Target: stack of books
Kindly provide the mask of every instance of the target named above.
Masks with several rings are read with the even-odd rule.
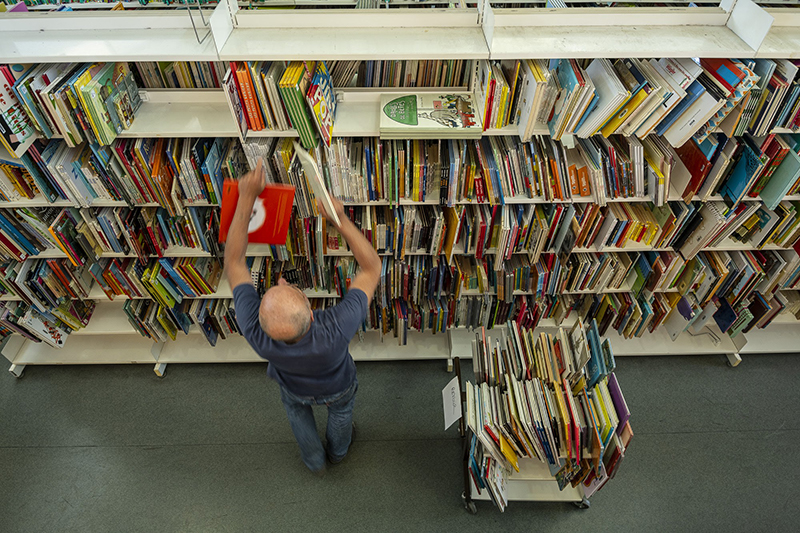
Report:
[[[537,460],[548,466],[559,489],[580,486],[585,497],[589,498],[614,477],[629,448],[633,434],[630,423],[631,414],[614,373],[615,361],[609,340],[601,341],[596,324],[593,320],[586,329],[580,321],[571,329],[560,328],[556,334],[537,333],[511,322],[502,334],[493,338],[481,329],[472,343],[475,383],[466,382],[466,412],[464,416],[468,429],[468,469],[476,491],[486,490],[494,503],[502,512],[508,504],[507,486],[522,460]]]

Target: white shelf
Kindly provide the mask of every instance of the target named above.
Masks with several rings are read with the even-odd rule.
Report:
[[[783,353],[797,353],[800,342],[800,322],[791,313],[784,312],[779,315],[764,329],[754,328],[743,334],[748,342],[739,353],[744,354]]]
[[[166,342],[158,358],[158,363],[244,363],[267,362],[257,355],[242,336],[235,334],[224,340],[219,338],[215,347],[211,346],[203,335],[184,335],[180,332],[177,340]]]
[[[127,316],[123,310],[123,302],[116,300],[114,301],[102,301],[98,302],[87,327],[71,333],[70,337],[96,336],[115,335],[134,335],[137,337],[142,337],[127,320]]]
[[[350,344],[350,353],[355,361],[374,361],[434,359],[441,360],[450,358],[446,331],[434,334],[429,331],[422,332],[416,331],[409,331],[407,337],[407,345],[401,347],[397,338],[393,336],[395,332],[389,332],[380,342],[380,335],[378,331],[371,330],[363,333],[364,341],[360,341],[358,334]]]
[[[721,8],[616,8],[612,9],[587,7],[564,9],[495,9],[492,23],[488,29],[491,59],[543,58],[548,59],[559,58],[680,57],[753,57],[754,51],[726,26],[727,14]]]
[[[0,21],[0,62],[19,63],[111,61],[165,61],[172,60],[195,61],[217,61],[213,38],[209,35],[202,43],[198,43],[186,10],[167,10],[158,12],[123,12],[39,13],[4,13]],[[204,27],[197,12],[193,11],[201,39],[207,31]],[[206,20],[210,15],[210,11],[205,11]]]
[[[177,90],[173,89],[157,90],[148,89],[139,92],[147,99],[137,112],[131,127],[118,136],[123,137],[196,137],[200,136],[217,137],[238,137],[238,129],[222,89]]]
[[[436,9],[399,11],[375,10],[331,9],[327,10],[267,11],[240,11],[237,16],[239,26],[234,30],[220,52],[220,60],[345,60],[477,59],[488,58],[488,51],[475,9],[446,10]]]
[[[507,498],[509,502],[516,501],[579,502],[583,499],[583,491],[580,485],[574,488],[568,484],[563,490],[559,489],[557,481],[550,475],[548,467],[536,460],[524,458],[519,460],[520,472],[512,472],[509,478],[507,486]],[[483,489],[479,495],[472,480],[472,500],[489,501],[490,497],[487,490]],[[542,467],[535,466],[528,463],[538,463]],[[543,477],[546,471],[547,477]]]
[[[779,26],[773,25],[755,56],[761,58],[784,59],[795,59],[800,58],[800,29],[792,26]],[[774,10],[772,14],[776,15],[776,24],[780,18],[785,17],[788,13],[781,13],[782,10]]]
[[[26,342],[12,362],[18,365],[65,364],[155,364],[160,345],[156,344],[151,340],[140,336],[126,337],[124,342],[105,336],[85,337],[78,338],[71,334],[62,349],[54,349],[43,343]]]
[[[508,26],[495,29],[491,55],[492,59],[541,58],[549,59],[564,58],[599,58],[632,57],[640,58],[661,57],[752,57],[755,53],[726,26],[660,26],[638,27],[621,26],[531,27]]]

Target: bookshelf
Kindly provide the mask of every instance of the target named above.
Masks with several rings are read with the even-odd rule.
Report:
[[[503,8],[493,10],[493,23],[487,32],[490,36],[491,59],[532,58],[665,57],[752,57],[754,51],[726,26],[728,14],[718,8],[671,9],[643,7],[599,11],[595,8],[548,9],[522,10]]]
[[[203,10],[203,17],[229,20],[233,27],[227,30],[218,25],[204,28],[197,11],[146,10],[117,13],[80,10],[75,13],[0,14],[0,62],[293,60],[474,59],[637,57],[733,57],[800,58],[800,14],[768,9],[775,19],[762,44],[753,49],[727,25],[731,15],[720,8],[520,9],[512,8],[449,9],[403,10],[355,10],[237,11],[224,1],[214,10]],[[2,352],[18,372],[27,364],[78,364],[111,363],[248,362],[258,360],[238,336],[220,341],[212,349],[197,332],[163,344],[141,338],[128,323],[121,308],[124,297],[109,303],[95,284],[89,296],[100,301],[94,319],[59,351],[41,345],[8,343]],[[144,102],[132,125],[121,138],[239,137],[234,115],[222,90],[145,89],[141,91]],[[767,329],[741,334],[749,343],[741,346],[722,333],[683,335],[673,342],[664,330],[628,340],[610,331],[617,355],[733,354],[791,350],[794,316],[781,316]],[[445,359],[470,356],[462,341],[473,334],[464,328],[455,328],[442,335],[408,331],[408,346],[399,346],[391,334],[382,340],[377,331],[367,331],[352,343],[351,352],[356,360]],[[334,132],[335,137],[379,137],[379,104],[381,95],[440,90],[470,91],[461,87],[421,89],[338,88],[339,106]],[[542,198],[508,197],[507,205],[592,202],[591,197],[549,201]],[[51,204],[40,198],[0,204],[0,209],[71,205],[62,199]],[[252,130],[247,137],[297,137],[297,131]],[[208,256],[204,251],[168,249],[169,257]],[[439,205],[438,191],[423,202],[400,200],[398,205]],[[210,299],[232,298],[231,289],[224,280]],[[484,136],[516,135],[516,126],[484,131]],[[713,250],[753,250],[748,245],[727,241]],[[126,347],[119,352],[102,354],[102,343],[118,345],[122,337]],[[620,248],[604,248],[604,252],[650,251],[652,247],[627,246]],[[247,256],[270,256],[268,248],[251,245]],[[48,250],[40,258],[65,258],[61,250]],[[124,202],[97,200],[93,206],[124,206]],[[613,198],[608,203],[644,202],[642,198]],[[309,297],[335,297],[327,292],[307,291]],[[626,293],[629,283],[603,292]],[[544,318],[538,327],[555,327],[553,320]],[[349,205],[390,205],[386,200]],[[328,256],[349,256],[349,251],[329,251]],[[572,251],[598,252],[596,245]],[[479,291],[461,291],[464,296],[481,296]],[[679,193],[670,190],[669,200],[679,200]],[[146,349],[150,355],[131,355]],[[125,254],[108,254],[104,257],[121,257]],[[765,250],[781,249],[769,244]]]
[[[329,9],[325,10],[272,11],[239,11],[237,15],[238,26],[222,47],[219,54],[220,60],[250,60],[387,59],[488,59],[489,53],[479,22],[477,9],[426,9],[423,17],[417,10],[400,10],[387,13],[382,10]]]
[[[111,12],[81,11],[77,13],[61,13],[56,16],[52,13],[3,13],[0,17],[0,32],[4,37],[0,45],[0,55],[4,62],[25,63],[99,61],[166,61],[173,60],[216,61],[217,57],[214,41],[203,26],[198,15],[193,10],[199,35],[195,33],[188,12],[183,10],[171,11],[135,11]],[[212,12],[204,9],[204,15],[207,21]]]
[[[222,91],[215,89],[171,90],[146,89],[140,92],[144,101],[131,127],[119,137],[194,137],[200,132],[209,137],[232,137],[237,135],[237,127]]]

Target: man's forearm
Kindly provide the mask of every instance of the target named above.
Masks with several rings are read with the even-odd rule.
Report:
[[[248,243],[248,227],[253,207],[255,200],[255,196],[245,195],[240,195],[237,204],[233,219],[229,228],[225,251],[225,259],[226,263],[238,262],[246,260],[246,251]]]
[[[381,267],[381,260],[372,245],[353,223],[350,219],[345,216],[341,219],[342,224],[339,230],[349,246],[356,261],[362,270],[380,273]]]

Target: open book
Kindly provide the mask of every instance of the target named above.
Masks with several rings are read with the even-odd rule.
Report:
[[[331,198],[315,160],[311,155],[296,142],[293,143],[295,151],[303,167],[304,172],[309,183],[313,191],[315,198],[321,201],[323,206],[327,212],[332,218],[337,228],[341,225],[340,221],[333,205]]]

